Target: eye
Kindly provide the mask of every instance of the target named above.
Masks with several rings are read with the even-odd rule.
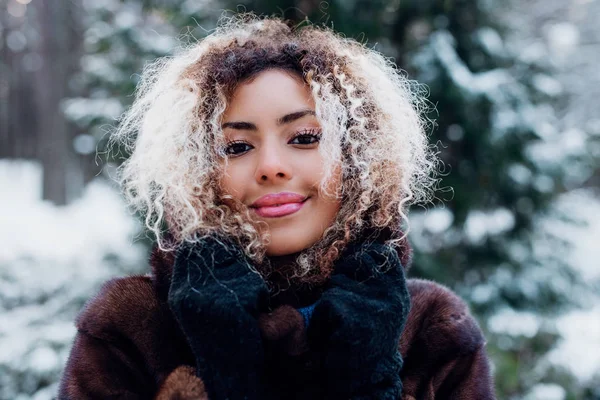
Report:
[[[296,133],[290,142],[291,144],[304,145],[309,145],[314,144],[319,142],[321,137],[321,128],[312,128],[310,129],[306,129],[296,132]]]
[[[245,142],[241,141],[236,141],[228,143],[224,150],[224,153],[229,156],[235,156],[240,155],[248,151],[252,148],[252,146]]]

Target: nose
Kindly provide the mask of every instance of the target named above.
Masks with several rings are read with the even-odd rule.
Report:
[[[283,154],[283,150],[277,144],[271,143],[272,144],[265,143],[258,152],[258,160],[255,175],[255,179],[259,184],[272,183],[282,180],[289,180],[292,176],[292,169],[288,160],[286,160]]]

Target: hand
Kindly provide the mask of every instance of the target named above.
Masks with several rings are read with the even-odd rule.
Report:
[[[349,245],[334,266],[334,271],[328,287],[314,309],[308,332],[310,346],[324,355],[323,361],[326,375],[327,399],[400,399],[402,387],[400,372],[403,363],[398,349],[400,336],[404,328],[410,308],[410,300],[403,269],[397,253],[391,246],[378,242],[367,242]]]
[[[263,399],[262,375],[264,366],[264,352],[257,318],[262,310],[267,308],[268,292],[265,282],[257,273],[253,272],[241,248],[222,238],[211,236],[193,244],[185,243],[177,250],[168,300],[170,308],[187,338],[196,360],[197,374],[203,381],[210,399]]]

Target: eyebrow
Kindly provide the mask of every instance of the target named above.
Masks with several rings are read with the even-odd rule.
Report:
[[[307,115],[316,115],[315,110],[307,109],[284,115],[276,120],[277,125],[283,125],[288,124],[302,118]],[[248,122],[227,122],[222,125],[222,129],[229,128],[240,130],[251,130],[255,131],[258,130],[255,124]]]

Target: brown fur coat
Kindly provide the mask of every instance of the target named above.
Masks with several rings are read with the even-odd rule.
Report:
[[[59,399],[137,399],[180,400],[207,399],[202,380],[195,375],[193,356],[184,336],[173,318],[167,303],[173,259],[155,249],[151,258],[152,274],[114,279],[105,284],[98,295],[88,302],[76,320],[78,332],[60,384]],[[469,399],[486,400],[495,399],[493,385],[483,335],[464,302],[445,287],[430,281],[409,278],[408,285],[412,305],[406,326],[399,343],[399,349],[404,361],[401,377],[404,386],[402,400],[458,400]],[[281,372],[277,383],[287,388],[286,399],[316,399],[310,387],[317,381],[314,377],[319,373],[307,346],[303,317],[293,308],[297,305],[283,303],[271,313],[262,315],[259,320],[266,348],[279,354],[274,369]]]

